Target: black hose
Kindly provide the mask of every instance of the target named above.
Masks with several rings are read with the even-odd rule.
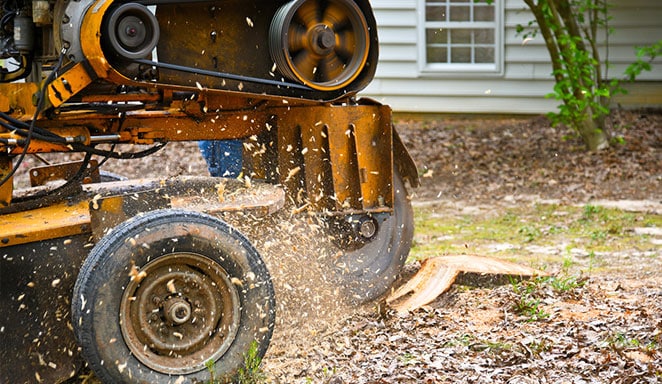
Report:
[[[13,130],[20,131],[25,131],[30,130],[31,126],[33,126],[33,130],[45,137],[47,136],[57,140],[58,139],[64,140],[64,138],[46,129],[39,127],[33,125],[32,121],[29,123],[16,119],[5,113],[0,112],[0,117],[9,123],[2,123],[0,120],[0,124],[4,126]]]
[[[42,134],[41,129],[39,133],[33,132],[31,136],[32,138],[53,143],[63,144],[67,144],[66,138],[59,136],[54,137],[50,136],[46,136]],[[22,129],[0,121],[0,125],[6,129],[13,131],[19,136],[26,137],[30,135],[29,130]]]
[[[77,143],[72,143],[72,148],[77,151],[83,152],[115,159],[120,159],[125,160],[142,158],[150,155],[164,148],[167,143],[160,143],[143,151],[135,152],[124,153],[113,151],[103,150]]]
[[[0,181],[0,186],[2,186],[13,178],[14,175],[27,154],[32,137],[33,132],[35,128],[35,123],[41,111],[44,107],[46,89],[57,76],[57,72],[61,66],[64,58],[64,53],[61,53],[57,63],[46,79],[43,86],[38,95],[38,100],[34,115],[29,127],[22,153],[20,154],[16,164],[9,173],[4,176]]]

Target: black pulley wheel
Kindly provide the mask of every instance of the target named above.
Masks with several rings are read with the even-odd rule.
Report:
[[[271,55],[279,72],[289,79],[300,82],[316,90],[328,91],[344,88],[353,82],[363,70],[368,59],[370,44],[369,28],[366,19],[358,5],[352,0],[294,0],[282,6],[276,13],[272,21],[269,34],[269,46]]]
[[[414,233],[413,210],[401,175],[395,170],[393,175],[394,203],[392,214],[383,217],[377,216],[373,219],[362,222],[364,228],[366,223],[371,237],[360,244],[347,247],[339,258],[334,260],[335,271],[340,281],[355,302],[365,302],[374,300],[387,293],[399,274],[406,260],[410,250]],[[334,236],[343,236],[335,232]]]
[[[144,58],[150,55],[158,43],[160,32],[158,22],[155,16],[146,6],[136,3],[126,3],[108,11],[108,13],[105,17],[102,29],[102,41],[107,52],[118,58],[128,60],[132,60]]]
[[[77,341],[81,347],[83,356],[97,376],[105,383],[136,382],[163,383],[184,383],[209,381],[208,361],[214,363],[215,380],[231,381],[244,363],[244,357],[253,343],[257,343],[259,357],[266,352],[274,328],[275,306],[274,291],[268,271],[257,251],[244,236],[224,222],[209,215],[181,210],[168,209],[145,213],[120,224],[94,246],[80,271],[74,290],[72,305],[72,320]]]

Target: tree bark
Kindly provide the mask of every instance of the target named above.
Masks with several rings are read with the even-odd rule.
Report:
[[[600,107],[606,101],[596,92],[602,88],[600,55],[595,42],[598,23],[598,8],[588,9],[590,23],[588,29],[583,29],[580,23],[583,19],[573,13],[577,11],[570,0],[523,0],[534,15],[550,56],[556,83],[555,94],[565,105],[561,121],[575,129],[589,150],[596,151],[609,147],[609,135],[604,129],[604,118]]]
[[[577,128],[588,150],[593,151],[599,151],[609,147],[609,141],[606,133],[591,116],[591,113],[587,114],[585,119],[577,124]]]

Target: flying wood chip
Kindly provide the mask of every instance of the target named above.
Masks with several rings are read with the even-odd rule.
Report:
[[[501,275],[522,276],[544,276],[548,273],[502,260],[470,255],[458,255],[429,258],[423,261],[419,270],[414,276],[390,295],[386,302],[400,313],[407,313],[428,304],[450,288],[460,272]]]

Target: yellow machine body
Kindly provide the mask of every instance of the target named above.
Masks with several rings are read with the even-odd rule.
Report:
[[[390,107],[356,96],[374,77],[378,55],[376,24],[368,0],[192,1],[42,0],[2,1],[0,40],[0,137],[0,255],[0,338],[12,334],[0,343],[0,358],[17,368],[0,370],[0,382],[44,381],[57,383],[74,375],[82,364],[69,325],[69,296],[87,251],[114,226],[142,211],[174,206],[187,207],[193,186],[212,190],[218,181],[174,180],[82,184],[98,180],[98,170],[76,180],[64,180],[66,187],[49,194],[47,184],[56,176],[66,179],[77,173],[75,164],[49,165],[47,175],[34,171],[33,190],[16,191],[13,185],[14,174],[24,156],[56,152],[79,152],[98,157],[122,155],[97,148],[101,144],[133,144],[151,149],[170,141],[244,139],[244,173],[273,187],[251,201],[214,204],[216,212],[256,209],[267,214],[285,200],[282,190],[299,206],[323,215],[339,217],[387,217],[393,213],[397,192],[393,182],[396,175],[415,187],[418,183],[417,170],[392,125]],[[152,204],[134,203],[136,194]],[[81,174],[90,163],[81,164]],[[361,230],[370,232],[370,224]]]

